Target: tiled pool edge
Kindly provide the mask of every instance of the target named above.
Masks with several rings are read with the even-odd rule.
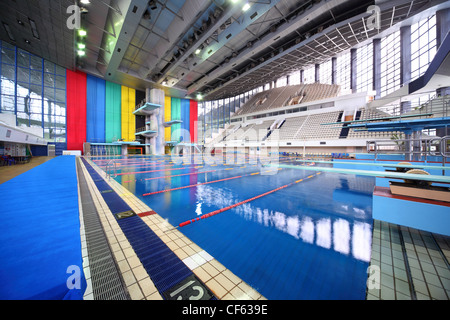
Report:
[[[450,299],[450,270],[448,264],[450,257],[450,237],[440,235],[402,226],[392,224],[374,219],[372,238],[372,248],[370,266],[376,267],[369,272],[368,285],[366,300],[428,300],[432,299],[445,300]],[[371,279],[377,281],[379,284],[371,283]]]
[[[219,299],[228,300],[256,300],[265,299],[261,294],[247,284],[176,229],[156,213],[140,217],[146,224],[188,267]],[[103,199],[81,160],[79,159],[96,207],[101,216],[101,221],[120,268],[132,300],[151,299],[163,299],[160,295],[135,253]],[[137,215],[153,210],[114,180],[104,179],[111,187],[134,211]],[[104,171],[89,159],[86,159],[97,173],[104,175]]]

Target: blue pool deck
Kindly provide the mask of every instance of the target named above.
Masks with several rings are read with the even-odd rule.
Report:
[[[82,299],[86,284],[82,266],[82,250],[80,238],[80,227],[76,164],[76,156],[65,156],[52,159],[0,185],[0,201],[1,207],[0,240],[1,245],[0,256],[0,299],[29,300],[27,299],[40,300]],[[74,287],[68,288],[67,281],[72,276]]]
[[[71,156],[61,156],[45,163],[7,182],[0,185],[0,202],[2,206],[3,221],[0,225],[2,248],[0,255],[2,266],[0,273],[1,288],[0,295],[1,299],[97,299],[93,285],[96,271],[89,262],[89,248],[86,243],[88,221],[83,220],[79,192],[80,174],[85,180],[95,208],[125,289],[132,300],[158,300],[178,297],[174,294],[180,292],[177,278],[169,283],[162,279],[157,265],[149,265],[149,254],[137,240],[136,231],[143,231],[146,238],[178,267],[172,271],[200,282],[209,292],[208,298],[224,300],[265,300],[262,295],[238,277],[212,256],[176,229],[128,190],[113,179],[105,179],[105,172],[91,161]],[[435,299],[448,300],[450,296],[450,238],[445,236],[385,222],[373,220],[372,249],[366,299],[371,300]],[[80,268],[80,289],[68,289],[67,281],[73,274],[74,266]],[[115,215],[129,209],[135,214],[121,220]],[[138,227],[129,227],[138,221]],[[79,166],[77,179],[76,162]],[[120,199],[114,198],[113,191]]]

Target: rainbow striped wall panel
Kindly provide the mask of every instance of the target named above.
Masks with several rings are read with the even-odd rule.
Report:
[[[189,117],[190,109],[190,100],[186,99],[181,99],[181,120],[183,121],[181,125],[183,138],[183,142],[188,143],[190,143],[191,137],[190,139],[189,128],[189,121],[190,115]]]
[[[109,143],[113,141],[116,141],[121,138],[121,86],[112,82],[106,81],[106,86],[105,95],[106,99],[105,110],[105,140]]]
[[[164,122],[168,122],[172,120],[171,117],[171,97],[167,96],[165,96],[164,109]],[[171,128],[169,127],[165,127],[164,130],[164,140],[167,141],[171,141]]]
[[[87,75],[86,102],[86,138],[88,142],[100,143],[105,142],[105,80],[89,75]]]
[[[135,116],[132,112],[134,111],[135,107],[135,98],[136,94],[134,89],[122,85],[121,90],[121,137],[126,141],[131,141],[135,140]]]
[[[182,119],[181,118],[181,99],[179,98],[171,98],[171,116],[172,120],[184,120]],[[172,141],[179,141],[180,139],[180,134],[179,130],[177,129],[181,129],[181,124],[177,123],[179,124],[173,124],[171,127],[171,137]],[[178,131],[178,135],[174,135],[174,131]]]
[[[189,130],[191,137],[191,143],[197,143],[198,139],[198,127],[197,123],[198,119],[198,102],[194,100],[190,100],[190,113],[189,126]]]
[[[86,74],[81,72],[74,72],[70,70],[67,70],[66,75],[67,100],[66,123],[67,147],[68,150],[79,150],[83,152],[83,144],[86,140]]]

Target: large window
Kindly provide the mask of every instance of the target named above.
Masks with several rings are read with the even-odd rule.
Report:
[[[311,66],[305,69],[304,72],[304,83],[306,84],[310,84],[315,83],[315,65],[311,65]]]
[[[1,70],[0,101],[0,112],[4,112],[13,113],[17,116],[16,121],[17,126],[42,129],[43,135],[46,140],[50,142],[66,142],[66,70],[52,63],[2,41],[0,43],[1,53],[0,66]]]
[[[319,72],[319,82],[325,84],[332,84],[332,63],[331,59],[327,61],[321,64],[320,63]]]
[[[351,89],[351,57],[350,50],[347,51],[337,56],[336,69],[336,83],[341,86],[342,91],[343,90],[347,90]]]
[[[356,76],[357,88],[356,87],[357,92],[367,92],[373,90],[373,45],[374,44],[370,43],[367,45],[357,49],[357,67],[356,65],[357,72]]]
[[[381,90],[380,95],[384,96],[394,91],[399,88],[401,84],[400,69],[401,52],[400,51],[400,31],[397,31],[382,39],[381,40]]]
[[[434,57],[436,53],[436,16],[435,15],[411,25],[411,79],[413,80],[423,75]]]

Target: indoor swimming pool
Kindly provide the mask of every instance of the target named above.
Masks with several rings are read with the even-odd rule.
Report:
[[[323,172],[319,174],[304,170],[263,167],[259,160],[251,157],[239,158],[242,162],[237,164],[237,158],[227,163],[212,162],[206,163],[174,163],[170,156],[132,156],[115,158],[116,180],[190,239],[268,299],[365,299],[366,293],[367,270],[371,255],[372,227],[372,193],[376,178]],[[105,169],[107,163],[112,167],[109,158],[91,158],[100,168]],[[294,158],[280,157],[277,161],[284,164],[298,164]],[[218,213],[203,220],[211,212]],[[226,208],[222,213],[217,211]]]

